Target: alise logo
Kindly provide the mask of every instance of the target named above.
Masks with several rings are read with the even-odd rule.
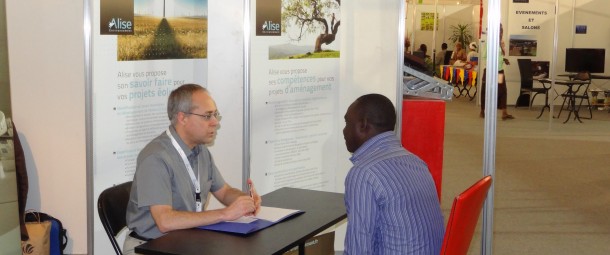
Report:
[[[282,11],[281,6],[282,0],[266,0],[262,1],[256,1],[256,36],[281,36],[281,13]]]
[[[280,30],[280,25],[279,23],[275,23],[272,21],[265,21],[262,26],[262,30],[265,31],[279,32]]]
[[[123,20],[120,18],[113,18],[109,21],[108,26],[108,30],[112,32],[126,32],[128,33],[133,32],[133,26],[132,22],[127,20]]]

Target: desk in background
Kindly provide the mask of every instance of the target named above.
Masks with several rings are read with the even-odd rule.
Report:
[[[449,65],[441,65],[439,68],[440,79],[441,78],[447,81],[451,84],[455,86],[454,95],[457,99],[461,96],[467,96],[471,100],[475,98],[477,91],[476,85],[477,81],[477,72],[471,69],[465,69],[461,67],[457,67]]]
[[[591,90],[590,92],[592,93],[591,98],[590,106],[593,107],[598,107],[602,109],[606,108],[606,107],[610,106],[610,90]],[[610,76],[605,75],[593,74],[589,74],[591,80],[610,80]],[[569,77],[570,79],[574,79],[575,76],[576,78],[576,74],[562,74],[561,76]],[[598,96],[603,94],[603,98],[599,98]]]
[[[570,118],[573,112],[574,114],[574,119],[582,123],[581,118],[579,115],[579,110],[582,104],[583,97],[588,97],[587,92],[590,81],[574,80],[555,80],[554,83],[560,85],[567,86],[567,90],[561,95],[564,99],[560,111],[557,116],[558,119],[563,111],[565,110],[569,113],[566,119],[563,123],[566,123]],[[540,82],[545,83],[552,83],[553,81],[549,79],[541,79]],[[580,95],[579,96],[578,91],[584,86],[584,94]],[[577,107],[576,103],[576,99],[581,99],[581,100]],[[542,111],[545,109],[543,107]]]
[[[610,76],[604,75],[593,74],[589,74],[590,78],[591,79],[595,79],[610,80]],[[570,73],[568,74],[560,74],[557,76],[568,77],[571,79],[573,79],[578,75],[575,73]]]
[[[590,90],[591,96],[591,105],[594,107],[598,107],[601,111],[605,108],[610,106],[610,90],[605,90],[597,89],[595,90]]]
[[[220,255],[233,254],[281,254],[299,245],[299,254],[304,254],[304,247],[305,241],[335,224],[346,218],[344,194],[291,188],[282,188],[262,196],[263,205],[268,206],[301,210],[306,212],[298,216],[288,219],[263,230],[247,235],[238,235],[198,229],[190,229],[173,231],[163,236],[148,242],[135,248],[135,253],[148,254],[168,254],[199,255],[216,254]]]

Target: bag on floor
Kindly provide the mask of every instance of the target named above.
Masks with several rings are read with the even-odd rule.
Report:
[[[29,240],[22,242],[22,253],[25,255],[50,255],[50,242],[51,222],[47,221],[42,221],[37,213],[33,212],[27,212],[26,216],[30,215],[35,219],[31,221],[26,220],[25,225],[29,235]]]
[[[26,226],[30,234],[30,227],[27,225],[32,224],[31,226],[40,225],[49,226],[49,232],[46,238],[47,248],[46,253],[27,253],[27,244],[30,243],[35,250],[34,241],[44,243],[44,236],[37,236],[33,238],[31,234],[30,235],[30,239],[23,246],[23,254],[39,254],[62,255],[67,245],[67,231],[64,229],[61,221],[45,213],[32,211],[28,211],[25,215]]]

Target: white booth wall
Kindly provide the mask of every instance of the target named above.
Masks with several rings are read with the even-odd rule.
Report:
[[[8,0],[6,5],[13,118],[24,147],[30,185],[27,208],[44,211],[62,220],[70,238],[66,252],[70,254],[84,254],[88,253],[87,234],[87,193],[85,105],[85,54],[83,25],[84,19],[83,2],[62,0],[48,1],[38,0],[26,1]],[[379,13],[392,13],[399,9],[397,1],[385,0],[381,1],[368,0],[364,1],[348,1],[343,3],[344,39],[341,46],[345,55],[341,62],[342,87],[340,111],[344,112],[351,101],[360,95],[374,91],[395,99],[398,30],[396,17],[389,15],[373,18]],[[241,157],[235,157],[236,151],[241,151],[242,144],[243,2],[237,0],[209,1],[209,9],[219,11],[210,15],[210,28],[219,27],[223,29],[210,30],[209,73],[209,87],[223,113],[223,124],[212,150],[218,165],[228,181],[238,187],[242,177],[242,166]],[[601,11],[610,7],[608,0],[576,0],[576,23],[589,25],[589,34],[576,36],[572,46],[570,41],[572,28],[571,15],[572,0],[561,0],[558,62],[554,65],[560,74],[563,70],[561,52],[567,47],[593,47],[608,48],[609,17]],[[337,187],[343,187],[343,179],[349,167],[348,154],[338,143],[339,158],[345,158],[344,167],[337,170]],[[514,102],[517,96],[513,86],[509,84],[509,103]],[[338,234],[337,239],[342,243],[342,237]]]
[[[560,0],[558,27],[559,35],[558,40],[557,61],[555,65],[555,70],[557,74],[565,73],[565,48],[602,48],[606,49],[605,64],[605,75],[610,74],[610,17],[605,10],[610,6],[610,2],[603,0],[575,0],[575,8],[572,8],[572,0]],[[610,85],[608,80],[597,80],[593,79],[590,89],[610,89]],[[576,25],[587,25],[587,34],[574,34]]]
[[[26,208],[41,210],[61,219],[70,236],[67,253],[86,253],[87,224],[85,128],[85,81],[83,25],[83,2],[66,0],[46,1],[20,1],[10,0],[6,2],[10,74],[13,117],[25,154],[29,180],[29,192]]]
[[[85,107],[86,103],[84,12],[84,2],[60,0],[54,1],[35,0],[31,1],[7,1],[7,17],[10,72],[12,88],[11,92],[14,120],[24,147],[30,187],[26,208],[40,210],[61,219],[69,235],[67,254],[87,254],[89,250],[87,223],[86,116]],[[242,159],[238,156],[242,150],[243,102],[243,0],[209,1],[209,9],[215,11],[209,15],[209,88],[223,113],[223,122],[215,143],[211,150],[220,169],[228,182],[238,187],[242,178]],[[400,2],[386,0],[382,1],[367,0],[356,3],[347,2],[343,4],[345,39],[343,45],[345,57],[342,61],[341,75],[346,77],[341,90],[343,103],[340,110],[344,112],[353,99],[362,94],[374,91],[396,99],[398,14],[394,17],[386,13],[397,13]],[[349,166],[348,155],[341,143],[336,145],[344,159],[344,167],[338,171],[336,182],[342,187],[344,178]]]

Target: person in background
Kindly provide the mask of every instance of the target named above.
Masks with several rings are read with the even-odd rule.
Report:
[[[478,62],[478,54],[477,50],[478,48],[476,42],[471,42],[469,45],[469,51],[467,57],[467,61],[473,64],[473,66],[477,64],[475,63]]]
[[[418,71],[428,74],[430,74],[430,71],[429,71],[426,63],[425,60],[410,53],[408,50],[410,46],[410,40],[407,38],[405,38],[404,48],[405,50],[403,56],[403,62],[405,66],[408,66]]]
[[[455,49],[453,52],[450,63],[451,64],[453,65],[457,60],[465,62],[467,61],[467,55],[463,47],[462,43],[458,42],[455,45]]]
[[[387,97],[377,94],[369,94],[360,97],[350,105],[345,115],[345,125],[343,132],[347,150],[352,153],[350,160],[353,164],[345,180],[345,203],[348,221],[345,243],[345,254],[439,254],[444,234],[444,221],[434,182],[426,164],[419,158],[403,148],[394,131],[396,120],[395,109],[392,103]]]
[[[497,109],[502,111],[502,120],[507,120],[514,119],[514,116],[507,112],[507,91],[506,80],[504,76],[504,65],[511,65],[508,59],[504,58],[505,54],[505,45],[503,39],[503,28],[501,23],[500,26],[500,32],[499,37],[500,46],[498,52],[498,92]],[[485,100],[486,86],[484,81],[482,85],[481,103],[480,118],[485,118]],[[486,76],[486,71],[482,78],[485,82]]]
[[[425,44],[421,44],[418,50],[414,52],[414,55],[418,56],[423,59],[429,58],[429,55],[427,55],[427,46]]]
[[[443,65],[445,60],[445,56],[447,51],[448,46],[447,43],[442,43],[440,51],[436,53],[435,58],[435,66]]]
[[[130,232],[125,240],[123,254],[134,254],[134,247],[174,230],[192,228],[240,218],[242,216],[255,214],[260,207],[261,198],[251,186],[249,195],[228,185],[220,174],[206,145],[212,142],[215,138],[221,117],[212,98],[206,89],[196,84],[186,84],[175,89],[169,96],[167,110],[171,124],[167,130],[147,144],[139,154],[126,215],[126,221]],[[202,208],[210,192],[217,200],[228,207],[206,211]]]
[[[421,44],[418,50],[413,53],[414,55],[415,56],[423,60],[423,63],[424,61],[426,71],[424,72],[427,74],[432,74],[433,72],[433,64],[430,56],[428,55],[427,54],[427,47],[425,44]]]

